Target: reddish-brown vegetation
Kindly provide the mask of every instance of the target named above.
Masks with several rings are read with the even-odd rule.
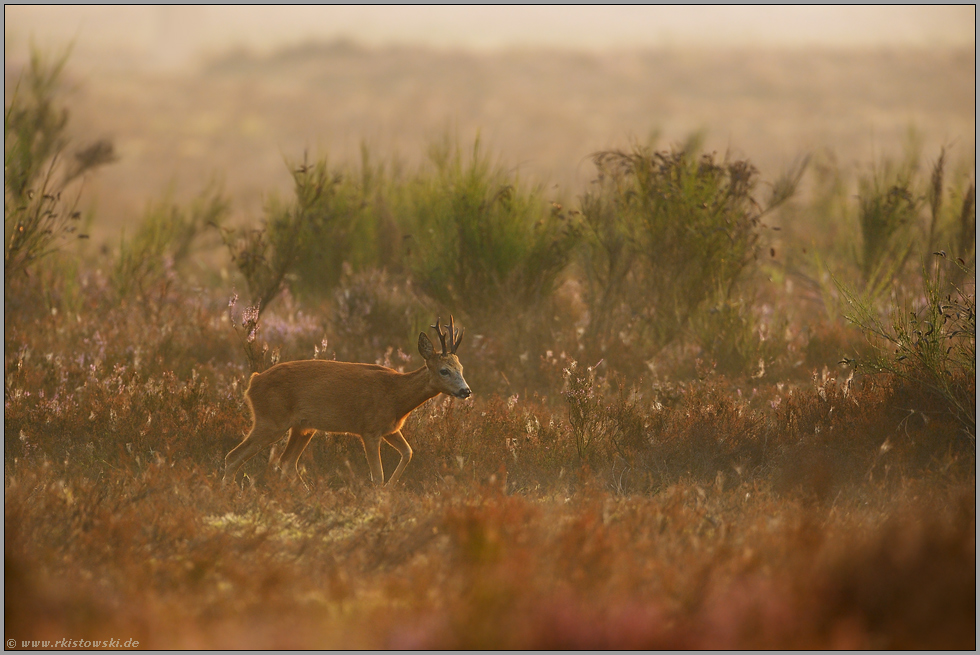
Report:
[[[377,490],[369,485],[361,446],[353,436],[316,437],[303,461],[309,488],[264,475],[263,457],[248,464],[249,481],[242,491],[220,488],[222,457],[249,427],[242,395],[246,372],[220,299],[166,294],[136,310],[103,305],[98,277],[91,276],[81,310],[71,317],[16,304],[6,320],[6,354],[5,451],[5,637],[22,639],[133,637],[152,647],[635,648],[972,648],[975,634],[975,457],[954,417],[935,412],[915,390],[887,378],[818,373],[785,382],[728,378],[708,372],[702,380],[621,388],[604,373],[586,376],[575,366],[554,393],[478,394],[471,400],[434,399],[413,415],[404,429],[417,453],[400,489]],[[571,423],[573,405],[586,415],[591,442],[583,451]],[[474,351],[467,367],[485,365]]]
[[[944,151],[924,176],[916,154],[900,167],[886,160],[858,178],[856,200],[830,156],[767,183],[748,160],[698,151],[698,140],[662,152],[643,145],[594,157],[600,179],[576,204],[525,185],[509,168],[450,144],[433,148],[432,162],[412,172],[364,157],[360,169],[305,161],[292,167],[295,199],[270,200],[262,224],[220,228],[229,204],[213,187],[186,208],[169,201],[154,205],[114,251],[73,251],[81,219],[59,174],[71,157],[53,81],[37,59],[26,95],[8,97],[5,150],[4,404],[5,640],[134,640],[150,648],[669,649],[976,648],[975,184],[972,159],[954,167]],[[284,481],[262,452],[243,465],[244,484],[221,486],[225,457],[250,428],[244,393],[250,374],[280,361],[321,358],[417,368],[414,340],[436,314],[453,312],[468,331],[459,353],[473,397],[434,397],[411,414],[402,428],[415,456],[395,487],[373,487],[360,441],[349,435],[316,435],[300,462],[304,481]],[[243,70],[216,67],[207,75],[251,79],[263,62],[245,61]],[[335,51],[312,48],[305,69],[337,59]],[[809,196],[794,198],[802,174],[815,168]],[[394,471],[399,453],[383,447],[384,470]]]

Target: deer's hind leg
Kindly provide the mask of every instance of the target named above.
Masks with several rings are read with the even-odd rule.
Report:
[[[395,432],[384,436],[384,440],[398,451],[401,457],[399,463],[386,484],[391,486],[397,481],[412,458],[413,452],[411,447],[405,439],[400,431]]]
[[[382,486],[384,482],[383,466],[380,454],[380,449],[382,438],[380,435],[361,435],[361,437],[369,467],[372,480],[376,486]]]
[[[228,453],[225,459],[225,471],[221,484],[226,484],[235,479],[237,473],[243,464],[254,456],[261,450],[278,440],[286,429],[274,423],[256,421],[247,437],[236,447]]]
[[[297,477],[299,473],[298,466],[298,461],[315,434],[315,430],[309,429],[302,429],[298,427],[292,427],[289,432],[289,436],[286,448],[279,458],[278,464],[284,477],[293,478]]]

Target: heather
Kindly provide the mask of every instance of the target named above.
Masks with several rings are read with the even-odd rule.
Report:
[[[219,184],[206,185],[187,203],[163,191],[109,248],[95,249],[86,237],[98,214],[83,215],[73,200],[115,155],[110,143],[67,139],[70,112],[57,92],[61,66],[37,56],[5,103],[4,464],[5,639],[133,638],[150,648],[607,648],[975,648],[975,177],[972,153],[955,146],[924,154],[910,141],[902,158],[873,160],[850,176],[825,155],[801,156],[783,171],[760,171],[748,156],[708,151],[698,135],[677,144],[652,139],[585,153],[594,181],[580,194],[529,180],[480,141],[435,140],[425,161],[408,167],[366,148],[350,162],[309,153],[286,159],[292,192],[270,194],[256,221],[231,221],[231,199]],[[249,375],[283,361],[317,358],[378,363],[407,372],[419,366],[417,334],[449,313],[467,330],[458,354],[475,395],[465,400],[437,396],[412,414],[403,430],[416,455],[396,487],[374,487],[360,442],[352,435],[317,435],[301,459],[302,481],[284,481],[263,453],[246,464],[241,485],[221,486],[224,458],[251,427],[243,395]],[[393,471],[399,455],[383,446],[385,472]]]

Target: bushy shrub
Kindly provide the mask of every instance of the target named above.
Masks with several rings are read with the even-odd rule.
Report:
[[[583,266],[590,317],[587,341],[600,352],[616,340],[641,340],[641,351],[653,353],[680,337],[697,314],[720,302],[737,300],[738,287],[752,269],[760,239],[760,218],[792,196],[804,168],[800,165],[775,184],[767,201],[762,206],[753,198],[759,174],[748,160],[716,159],[713,154],[696,154],[696,139],[684,147],[664,152],[638,145],[631,151],[603,151],[592,156],[599,173],[595,188],[580,199],[584,230]]]
[[[924,267],[921,293],[892,309],[889,319],[883,321],[871,298],[855,294],[842,285],[841,290],[850,310],[848,318],[863,330],[873,349],[868,355],[855,362],[877,372],[885,372],[908,381],[926,390],[940,401],[942,407],[961,423],[971,441],[975,443],[976,427],[975,385],[976,377],[976,341],[975,269],[943,255],[933,255],[933,265]],[[966,280],[959,285],[952,280]]]
[[[298,297],[312,299],[328,296],[340,280],[345,265],[357,270],[379,264],[379,243],[390,243],[390,234],[379,234],[380,187],[384,179],[383,167],[372,167],[365,149],[360,171],[330,166],[326,159],[290,165],[294,186],[294,199],[284,200],[274,197],[268,201],[262,227],[225,232],[224,237],[234,263],[245,279],[253,304],[258,305],[260,313],[288,285]],[[383,227],[391,228],[389,220]]]
[[[386,172],[383,165],[372,163],[367,150],[363,149],[360,167],[330,166],[325,159],[298,168],[294,174],[297,202],[292,220],[299,223],[299,246],[294,271],[296,276],[290,285],[298,299],[327,297],[340,282],[346,268],[358,271],[373,267],[397,266],[398,262],[381,260],[382,244],[398,238],[389,231],[398,229],[389,221],[384,224]]]
[[[427,325],[436,318],[432,312],[427,312],[425,299],[416,294],[410,280],[403,280],[377,269],[356,273],[348,268],[334,292],[329,326],[332,339],[329,349],[340,361],[373,362],[397,368],[421,363],[417,357],[416,346],[419,331],[428,331]]]
[[[881,166],[874,169],[870,175],[859,178],[858,200],[859,204],[858,217],[861,235],[860,268],[867,289],[874,289],[890,281],[904,266],[913,249],[913,239],[922,201],[915,188],[918,160],[917,156],[911,156],[899,165],[887,159]]]
[[[169,197],[149,206],[129,239],[123,234],[120,245],[120,251],[113,267],[111,275],[113,285],[122,299],[136,293],[145,298],[151,288],[165,282],[167,273],[185,264],[190,256],[199,245],[200,237],[206,233],[210,227],[220,228],[222,222],[229,212],[229,202],[214,185],[206,189],[185,208],[178,205]]]
[[[696,314],[691,321],[692,331],[703,352],[721,373],[734,376],[749,373],[756,377],[762,377],[785,347],[777,332],[759,320],[744,302],[725,301]]]
[[[81,181],[85,174],[116,159],[111,141],[101,140],[73,149],[67,134],[69,111],[58,102],[62,74],[68,53],[49,63],[38,51],[32,51],[28,69],[19,78],[4,112],[5,143],[4,176],[4,276],[6,281],[27,270],[34,262],[58,248],[59,242],[67,238],[87,238],[80,230],[81,214],[77,209]]]
[[[975,258],[975,184],[970,164],[962,161],[951,173],[947,149],[942,148],[927,181],[921,173],[921,155],[913,139],[900,162],[888,158],[872,166],[870,172],[858,178],[858,223],[861,239],[861,247],[858,258],[865,294],[875,298],[902,275],[909,259],[925,257],[938,250],[960,260],[965,266]]]
[[[483,153],[478,139],[469,157],[465,157],[458,146],[447,141],[431,148],[431,169],[424,169],[413,179],[409,188],[411,252],[407,262],[419,288],[442,305],[488,325],[494,325],[507,313],[534,311],[553,294],[560,274],[569,262],[576,239],[576,231],[559,207],[545,202],[540,189],[527,187],[515,174],[494,163]]]

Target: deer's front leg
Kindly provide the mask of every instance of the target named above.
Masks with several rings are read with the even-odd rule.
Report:
[[[384,437],[387,442],[399,452],[401,458],[396,468],[387,483],[387,485],[392,485],[397,481],[412,458],[413,453],[412,449],[399,430]]]
[[[380,435],[362,435],[361,437],[370,471],[372,480],[376,485],[381,486],[384,484],[384,479],[383,468],[380,453],[380,449],[382,438]]]

